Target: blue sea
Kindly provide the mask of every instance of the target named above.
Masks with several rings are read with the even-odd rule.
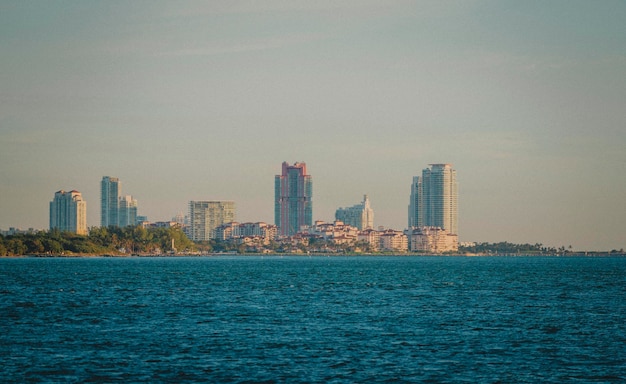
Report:
[[[0,382],[85,382],[338,383],[366,382],[535,383],[626,383],[626,259],[589,257],[394,257],[219,256],[187,258],[26,258],[0,259]]]

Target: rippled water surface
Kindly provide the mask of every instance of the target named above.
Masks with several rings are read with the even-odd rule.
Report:
[[[247,257],[155,258],[0,259],[0,357],[3,382],[417,382],[626,382],[626,258],[358,257]]]

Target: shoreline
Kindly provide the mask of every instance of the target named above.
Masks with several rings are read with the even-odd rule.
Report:
[[[477,254],[468,254],[464,253],[452,254],[431,254],[409,253],[316,253],[309,254],[303,253],[227,253],[179,254],[30,254],[22,255],[0,256],[0,259],[33,258],[190,258],[213,257],[247,257],[245,256],[256,257],[260,256],[275,257],[293,256],[300,257],[562,257],[566,258],[571,257],[605,257],[619,258],[626,257],[626,253],[596,252],[574,252],[563,254],[515,254],[507,253],[497,254],[493,253]]]

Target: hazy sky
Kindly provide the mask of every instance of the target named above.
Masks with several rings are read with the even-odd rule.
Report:
[[[626,247],[626,1],[505,1],[501,0],[425,1],[42,1],[0,1],[0,227],[48,228],[49,203],[57,190],[79,189],[88,203],[88,226],[100,225],[99,188],[102,175],[120,177],[124,194],[132,194],[139,202],[139,213],[156,222],[186,211],[188,200],[235,200],[238,221],[273,221],[274,175],[280,172],[282,162],[305,161],[314,181],[314,219],[333,221],[336,208],[358,204],[367,193],[375,212],[375,224],[404,230],[412,178],[430,163],[454,163],[459,183],[459,233],[461,241],[510,241],[603,250]]]

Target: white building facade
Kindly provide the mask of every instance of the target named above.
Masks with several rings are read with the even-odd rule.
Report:
[[[216,234],[215,238],[219,240],[231,240],[235,239],[240,240],[245,243],[257,241],[258,245],[267,245],[278,236],[278,227],[264,222],[248,223],[228,222],[216,228]]]
[[[336,210],[335,217],[336,220],[341,221],[346,224],[357,228],[360,230],[370,229],[374,228],[374,212],[370,205],[369,197],[365,194],[363,201],[359,204],[346,208],[340,208]]]
[[[407,235],[400,231],[390,230],[387,230],[379,232],[379,249],[382,251],[386,251],[399,252],[403,253],[408,251],[408,239]]]
[[[458,236],[455,234],[450,234],[444,229],[437,227],[418,227],[409,231],[410,241],[410,250],[417,252],[435,253],[436,254],[448,252],[458,252]]]
[[[313,226],[304,228],[303,234],[315,236],[325,240],[329,240],[336,244],[351,244],[357,241],[358,237],[358,229],[341,221],[337,220],[332,223],[328,223],[320,220],[317,220]]]
[[[119,220],[119,200],[121,193],[121,181],[116,177],[104,176],[101,182],[101,227],[118,226]]]
[[[86,203],[83,199],[81,193],[75,190],[68,192],[62,190],[55,193],[55,197],[50,203],[50,229],[56,229],[63,231],[72,232],[83,235],[87,234]]]
[[[127,195],[119,198],[119,203],[118,207],[119,211],[118,216],[118,225],[121,227],[129,226],[133,226],[137,225],[137,207],[138,205],[137,200],[133,199],[131,195]]]
[[[232,201],[189,201],[189,222],[188,234],[192,241],[205,241],[216,238],[216,229],[223,224],[235,221],[235,203]]]
[[[410,203],[408,209],[408,227],[438,227],[444,229],[451,234],[458,235],[458,188],[456,178],[456,171],[452,168],[452,164],[430,164],[430,168],[424,169],[421,176],[414,177],[411,189]]]

